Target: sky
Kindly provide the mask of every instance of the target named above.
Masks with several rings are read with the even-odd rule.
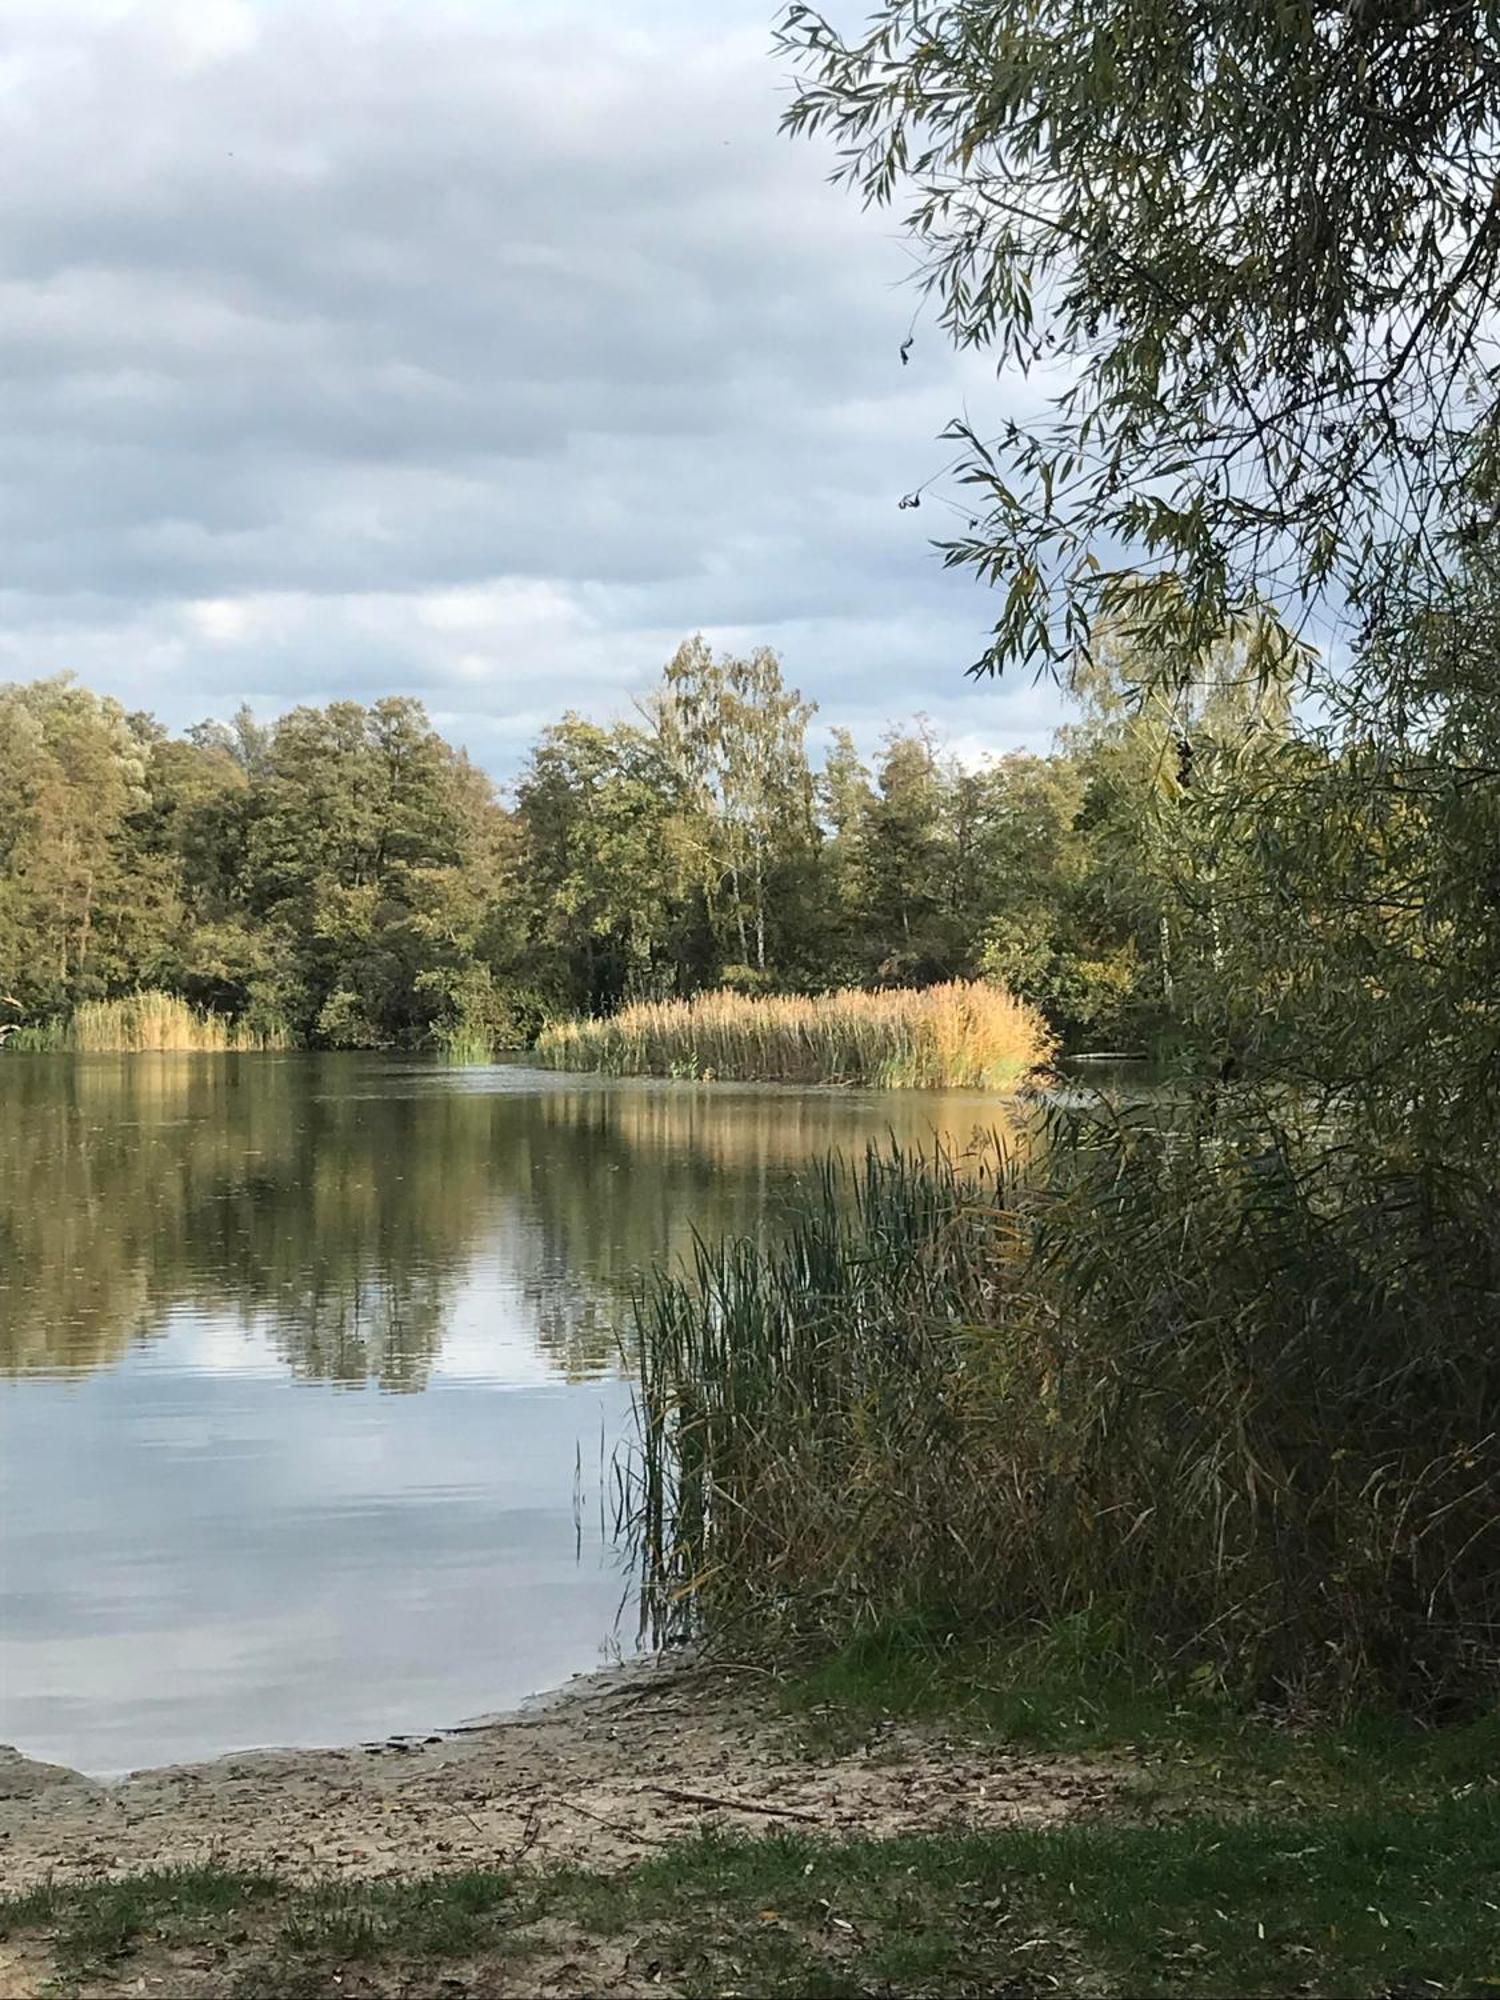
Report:
[[[700,629],[721,647],[775,646],[790,681],[870,749],[888,724],[925,712],[962,756],[1046,744],[1061,708],[1050,686],[966,679],[995,614],[983,590],[942,566],[931,542],[961,524],[932,491],[919,510],[897,505],[949,461],[938,433],[961,412],[991,426],[1006,400],[982,358],[957,356],[921,311],[898,222],[827,184],[828,148],[777,133],[788,80],[772,55],[768,0],[104,0],[0,0],[0,137],[7,197],[0,239],[1,679],[65,672],[179,727],[209,715],[407,692],[503,783],[542,728],[570,707],[601,719],[627,714],[681,639]]]

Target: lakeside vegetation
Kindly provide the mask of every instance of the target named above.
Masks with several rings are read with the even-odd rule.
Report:
[[[1309,1215],[1281,1159],[1246,1158],[1232,1135],[1190,1119],[1167,1134],[1147,1122],[1060,1128],[1024,1175],[1001,1162],[872,1150],[858,1170],[832,1161],[779,1242],[698,1243],[687,1271],[660,1274],[638,1308],[634,1348],[643,1445],[629,1504],[653,1632],[798,1653],[915,1625],[942,1645],[1022,1646],[1036,1632],[1071,1630],[1090,1655],[1160,1679],[1229,1691],[1237,1700],[1345,1712],[1364,1705],[1438,1716],[1483,1710],[1500,1677],[1500,1529],[1493,1510],[1493,1444],[1475,1433],[1475,1406],[1493,1367],[1489,1325],[1435,1273],[1424,1293],[1339,1214]]]
[[[272,1027],[257,1029],[206,1009],[195,1008],[172,994],[145,989],[110,1000],[82,1001],[66,1020],[18,1030],[12,1045],[33,1052],[118,1053],[261,1053],[287,1049],[291,1044],[285,1031]]]
[[[1275,1860],[1258,1844],[1275,1781],[1260,1770],[1234,1832],[1192,1828],[1188,1907],[1143,1957],[1109,1968],[1107,1991],[1379,1991],[1486,1987],[1495,1913],[1445,1967],[1414,1906],[1436,1907],[1425,1843],[1457,1874],[1488,1853],[1495,1782],[1478,1742],[1500,1703],[1500,1179],[1500,1067],[1496,1063],[1500,529],[1493,373],[1476,373],[1500,267],[1500,239],[1476,194],[1500,107],[1492,36],[1468,10],[1199,10],[1061,0],[1034,11],[882,12],[861,36],[793,7],[781,35],[798,77],[788,123],[841,147],[841,176],[874,205],[904,204],[929,294],[956,343],[1068,373],[1069,388],[1029,425],[954,429],[968,530],[944,551],[1002,592],[985,670],[1049,663],[1078,690],[1133,689],[1123,711],[1159,733],[1137,824],[1171,895],[1152,897],[1163,1012],[1181,1067],[1171,1105],[1060,1105],[1026,1172],[975,1179],[944,1160],[871,1159],[848,1202],[815,1190],[785,1246],[709,1245],[647,1290],[637,1321],[643,1451],[630,1497],[656,1631],[706,1633],[759,1660],[822,1659],[833,1727],[850,1707],[839,1660],[889,1649],[897,1691],[929,1675],[939,1701],[963,1701],[962,1658],[1002,1714],[1024,1715],[1029,1659],[1038,1713],[1055,1717],[1098,1682],[1273,1719],[1285,1742],[1309,1716],[1419,1729],[1451,1774],[1438,1820],[1410,1796],[1356,1837],[1324,1796]],[[1118,1900],[1084,1875],[1057,1932],[1106,1918],[1112,1941],[1129,1940],[1153,1885]],[[1293,1967],[1276,1920],[1344,1851],[1351,1866]],[[1384,1930],[1403,1899],[1401,1966],[1333,1962],[1363,1910]],[[1228,1852],[1263,1903],[1231,1969],[1222,1958],[1234,1907],[1217,1870]],[[935,1977],[961,1990],[997,1977],[977,1946]],[[1307,643],[1320,614],[1341,622],[1334,659]],[[1104,1743],[1135,1731],[1087,1696]],[[1382,75],[1378,113],[1352,79]]]
[[[976,982],[951,982],[925,989],[869,993],[847,991],[807,997],[753,997],[727,990],[700,995],[689,1001],[637,1003],[603,1019],[548,1024],[537,1039],[537,1059],[557,1069],[701,1079],[854,1084],[885,1088],[1012,1088],[1044,1062],[1055,1044],[1039,1012],[995,986]]]
[[[983,672],[1049,664],[1086,703],[1092,744],[1136,778],[1134,822],[1094,821],[1155,944],[1161,1031],[1180,1057],[1170,1104],[1059,1106],[1029,1170],[976,1195],[945,1163],[898,1158],[866,1166],[855,1216],[815,1191],[786,1247],[705,1246],[688,1272],[662,1275],[639,1313],[645,1455],[633,1504],[660,1615],[765,1644],[843,1644],[913,1618],[942,1646],[1068,1628],[1167,1687],[1183,1674],[1288,1715],[1376,1707],[1439,1725],[1492,1711],[1500,1694],[1500,1067],[1495,1060],[1500,937],[1493,859],[1500,813],[1500,491],[1494,377],[1475,375],[1500,268],[1500,237],[1476,196],[1500,104],[1500,72],[1465,10],[1282,10],[1273,18],[1212,6],[1186,26],[1154,4],[1053,0],[1025,17],[1001,4],[931,16],[889,8],[851,37],[799,5],[780,32],[797,80],[786,124],[839,146],[842,178],[876,207],[903,203],[930,299],[957,344],[1070,374],[1067,393],[991,437],[954,425],[968,531],[944,550],[1001,592]],[[1379,115],[1349,85],[1380,64]],[[1341,621],[1331,657],[1309,643],[1319,617]],[[1479,83],[1455,94],[1435,87],[1455,63]],[[1316,214],[1317,256],[1287,217]]]
[[[419,1045],[715,993],[993,977],[1070,1039],[1170,1044],[1182,1073],[1172,1104],[1062,1106],[1029,1168],[879,1153],[812,1186],[785,1243],[704,1242],[644,1293],[635,1330],[643,1449],[628,1492],[655,1631],[732,1644],[750,1672],[808,1663],[839,1729],[882,1659],[890,1698],[990,1714],[998,1739],[1163,1749],[1155,1808],[1059,1830],[848,1843],[792,1837],[691,1843],[619,1877],[485,1875],[321,1890],[219,1873],[44,1892],[0,1910],[0,1926],[53,1928],[79,1976],[155,1928],[193,1943],[235,1921],[263,1951],[240,1990],[321,1991],[349,1959],[405,1990],[469,1952],[524,1964],[531,1924],[629,1938],[691,1991],[980,1992],[1052,1982],[1122,1993],[1483,1991],[1495,1983],[1500,1623],[1500,468],[1491,334],[1500,250],[1491,168],[1500,92],[1493,20],[1470,6],[1176,7],[1159,0],[1043,0],[1036,7],[888,8],[853,42],[799,5],[781,31],[800,74],[788,121],[840,143],[843,175],[874,204],[905,203],[938,317],[959,344],[1068,385],[1033,424],[956,430],[967,530],[946,552],[1001,591],[988,665],[1053,664],[1083,709],[1055,755],[960,770],[918,729],[891,740],[872,780],[847,738],[813,772],[803,704],[772,657],[681,649],[639,725],[558,724],[503,809],[408,704],[341,705],[168,744],[148,726],[54,683],[5,698],[0,974],[43,1015],[146,982],[317,1045]],[[1215,1796],[1196,1760],[1221,1753],[1244,1790]],[[1306,642],[1320,615],[1342,621],[1328,659]],[[627,1033],[579,1029],[587,1053]]]
[[[128,1993],[199,1970],[204,1996],[311,1996],[352,1989],[385,2000],[458,1991],[597,1993],[626,1965],[666,1992],[801,1996],[944,1995],[1046,1989],[1146,1996],[1486,1992],[1500,1939],[1492,1882],[1500,1862],[1500,1796],[1475,1776],[1494,1764],[1494,1722],[1439,1733],[1395,1725],[1289,1730],[1198,1687],[1173,1698],[1108,1674],[1081,1649],[1012,1660],[1009,1687],[994,1686],[999,1658],[930,1654],[920,1675],[911,1645],[845,1654],[817,1675],[773,1687],[766,1703],[798,1760],[879,1753],[891,1724],[929,1720],[1002,1764],[1048,1750],[1113,1778],[1111,1802],[1061,1825],[939,1829],[884,1838],[810,1827],[686,1832],[628,1868],[511,1864],[375,1879],[312,1879],[214,1862],[0,1896],[0,1941],[30,1953],[50,1992]]]

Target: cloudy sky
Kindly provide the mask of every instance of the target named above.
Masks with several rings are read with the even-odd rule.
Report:
[[[699,628],[724,645],[771,643],[822,714],[873,743],[886,721],[925,710],[963,751],[1044,744],[1058,711],[1050,689],[966,681],[991,615],[982,591],[942,569],[928,544],[953,523],[936,503],[901,512],[897,500],[944,465],[939,430],[962,409],[988,422],[1004,400],[986,371],[920,323],[909,367],[898,356],[917,304],[896,225],[825,185],[827,153],[776,134],[786,83],[771,56],[767,0],[0,0],[0,128],[6,196],[0,247],[4,571],[0,571],[0,678],[65,670],[177,725],[235,708],[411,691],[501,779],[563,708],[623,714],[681,637]]]

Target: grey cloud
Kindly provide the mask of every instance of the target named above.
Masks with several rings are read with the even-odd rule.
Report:
[[[17,81],[0,92],[0,146],[9,194],[0,247],[0,527],[7,553],[0,665],[20,675],[64,664],[177,720],[257,694],[271,706],[313,692],[420,691],[499,770],[515,762],[512,725],[544,684],[560,707],[641,681],[680,633],[701,626],[782,645],[791,674],[832,713],[959,703],[999,745],[1036,709],[1022,689],[978,694],[961,680],[991,614],[981,592],[941,570],[926,541],[953,522],[938,506],[901,514],[895,500],[943,463],[936,433],[965,400],[997,393],[928,331],[905,370],[895,356],[915,304],[895,227],[823,184],[827,158],[777,136],[778,81],[764,25],[744,9],[437,7],[248,6],[232,0],[101,8],[1,3]],[[434,593],[492,590],[494,616],[463,630],[430,615]],[[204,599],[242,608],[215,621],[191,610]]]

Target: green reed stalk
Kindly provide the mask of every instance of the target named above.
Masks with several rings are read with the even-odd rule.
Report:
[[[824,1170],[779,1242],[699,1244],[690,1269],[657,1275],[638,1300],[634,1331],[640,1445],[627,1507],[643,1567],[645,1620],[658,1634],[693,1630],[766,1645],[779,1635],[841,1643],[903,1619],[965,1639],[1076,1623],[1174,1675],[1192,1673],[1260,1699],[1386,1700],[1433,1714],[1500,1695],[1500,1374],[1489,1316],[1450,1282],[1464,1245],[1442,1262],[1390,1254],[1400,1231],[1429,1225],[1304,1172],[1297,1144],[1268,1113],[1210,1107],[1068,1122],[1061,1118],[1026,1185],[995,1169],[893,1151]]]
[[[495,1038],[489,1029],[464,1024],[445,1034],[438,1044],[438,1053],[443,1061],[456,1066],[483,1066],[493,1062],[495,1054]]]

